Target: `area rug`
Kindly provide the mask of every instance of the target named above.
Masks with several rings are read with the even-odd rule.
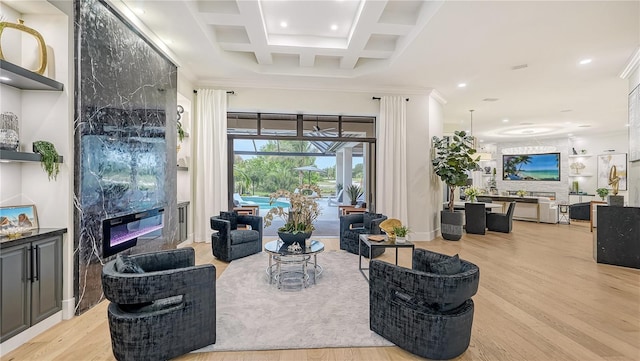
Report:
[[[194,352],[315,348],[389,346],[394,345],[369,329],[369,311],[368,284],[358,269],[358,257],[345,251],[326,251],[317,255],[318,263],[325,269],[315,282],[307,288],[297,287],[290,290],[279,289],[273,284],[269,284],[265,271],[268,264],[268,256],[265,252],[232,261],[217,282],[217,342]]]

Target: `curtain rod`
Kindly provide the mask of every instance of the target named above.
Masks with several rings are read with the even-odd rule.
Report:
[[[372,99],[375,100],[379,100],[382,98],[373,96]],[[406,102],[407,101],[411,100],[409,98],[405,98]]]
[[[232,91],[226,91],[227,94],[235,95],[235,91],[231,90]],[[194,93],[197,94],[197,90],[193,90]]]

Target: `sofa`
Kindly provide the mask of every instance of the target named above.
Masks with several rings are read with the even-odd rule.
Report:
[[[539,221],[542,223],[550,223],[554,224],[558,222],[558,208],[556,202],[547,197],[527,197],[530,198],[537,198],[538,203],[530,202],[520,202],[515,198],[516,204],[513,216],[513,219],[517,220],[538,221],[538,208],[539,206],[540,216]]]
[[[590,202],[584,202],[580,203],[576,203],[569,206],[569,219],[589,221],[591,218],[591,211]]]

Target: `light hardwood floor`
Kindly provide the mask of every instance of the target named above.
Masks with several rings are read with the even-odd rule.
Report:
[[[505,234],[490,232],[486,235],[465,235],[460,242],[449,242],[439,239],[429,242],[417,242],[417,247],[453,255],[458,252],[461,257],[477,264],[481,271],[479,292],[473,297],[476,306],[470,347],[458,360],[605,360],[609,361],[640,360],[640,270],[597,264],[592,257],[592,237],[587,223],[567,225],[554,225],[515,221],[513,234]],[[82,315],[61,323],[5,356],[2,360],[113,360],[106,316],[107,301],[102,303]],[[395,347],[357,348],[198,353],[183,355],[179,360],[414,360],[421,359]],[[209,244],[195,244],[198,263],[213,262],[221,275],[227,265],[213,258]],[[400,264],[410,265],[409,252],[400,252]],[[337,240],[326,240],[327,249],[339,249]],[[382,258],[393,262],[394,251],[387,251]]]

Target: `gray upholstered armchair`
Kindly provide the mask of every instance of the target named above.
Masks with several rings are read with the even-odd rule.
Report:
[[[354,254],[358,254],[359,238],[359,234],[382,234],[379,226],[381,222],[388,218],[382,214],[365,212],[358,214],[351,214],[340,216],[340,248]],[[374,247],[372,257],[378,257],[385,251],[385,247]],[[369,247],[363,244],[361,250],[362,256],[369,257]]]
[[[111,302],[108,307],[108,319],[113,353],[117,360],[167,360],[214,343],[216,339],[216,268],[211,264],[195,266],[195,254],[193,248],[178,249],[128,256],[120,256],[104,265],[102,272],[102,286],[105,297]]]
[[[471,297],[477,292],[479,281],[479,270],[476,265],[458,258],[421,249],[415,249],[413,256],[413,269],[409,269],[373,259],[370,265],[370,329],[402,348],[419,356],[432,359],[451,359],[463,353],[469,347],[474,309],[474,305]]]
[[[262,251],[263,220],[261,216],[239,214],[236,212],[221,212],[219,216],[214,216],[210,218],[211,229],[217,231],[211,234],[213,255],[219,259],[227,262],[254,254]],[[238,229],[238,224],[250,226],[250,229]]]

